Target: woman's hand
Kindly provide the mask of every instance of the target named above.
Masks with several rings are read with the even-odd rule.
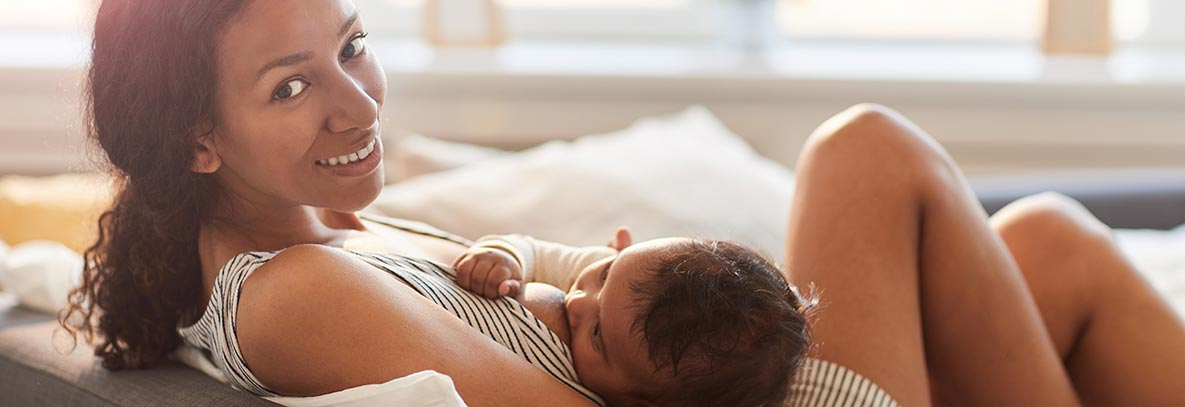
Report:
[[[515,258],[507,252],[495,248],[474,246],[462,253],[453,264],[457,274],[457,284],[461,287],[491,299],[495,299],[501,296],[516,297],[521,290],[524,279],[522,268]]]

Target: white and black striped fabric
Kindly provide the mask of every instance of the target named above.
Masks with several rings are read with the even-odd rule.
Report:
[[[353,251],[342,249],[402,280],[422,295],[452,313],[475,329],[524,358],[556,379],[601,406],[605,405],[601,398],[580,384],[574,369],[569,348],[545,325],[518,302],[504,297],[497,300],[490,300],[461,288],[455,282],[455,270],[430,261],[396,255]],[[196,324],[178,330],[183,339],[192,346],[208,351],[209,358],[226,376],[234,386],[260,396],[280,396],[260,382],[251,372],[242,359],[235,334],[237,306],[242,285],[251,273],[281,251],[269,252],[250,252],[237,255],[220,270],[208,308]]]
[[[806,358],[801,368],[796,374],[791,386],[791,394],[786,404],[787,407],[900,407],[886,392],[866,378],[851,370],[837,364],[814,358]]]

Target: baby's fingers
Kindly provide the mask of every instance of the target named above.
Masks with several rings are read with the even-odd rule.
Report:
[[[486,278],[482,292],[485,297],[492,299],[498,298],[500,293],[500,286],[505,282],[511,279],[512,275],[511,271],[507,266],[499,264],[491,268]]]
[[[467,253],[464,254],[455,261],[453,266],[457,274],[457,284],[464,289],[471,289],[475,286],[472,285],[473,279],[473,271],[477,263],[473,257]]]
[[[521,282],[517,280],[511,279],[510,280],[506,280],[501,283],[498,288],[498,292],[501,296],[512,297],[517,297],[521,289]]]

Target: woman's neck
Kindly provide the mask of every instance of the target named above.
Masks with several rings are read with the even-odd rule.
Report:
[[[248,205],[239,204],[232,206],[228,205],[215,211],[215,220],[208,225],[216,234],[236,243],[235,246],[247,245],[249,250],[277,250],[299,244],[324,244],[334,246],[341,246],[350,230],[364,230],[363,225],[355,214],[301,205],[275,206]]]

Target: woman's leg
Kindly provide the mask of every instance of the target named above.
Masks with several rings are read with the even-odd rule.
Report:
[[[1185,390],[1180,386],[1185,374],[1185,324],[1166,302],[1137,272],[1114,243],[1109,229],[1075,201],[1057,194],[1043,194],[1014,202],[992,217],[991,224],[1001,235],[1019,264],[1048,330],[1083,402],[1089,405],[1185,406]]]
[[[818,357],[844,365],[873,380],[905,406],[931,406],[930,379],[946,394],[958,394],[965,405],[1075,405],[1077,398],[1020,273],[999,236],[988,227],[985,214],[949,157],[933,140],[901,116],[880,106],[860,105],[827,121],[811,136],[798,163],[796,192],[790,218],[787,246],[789,279],[801,287],[814,283],[824,302],[814,328]]]

